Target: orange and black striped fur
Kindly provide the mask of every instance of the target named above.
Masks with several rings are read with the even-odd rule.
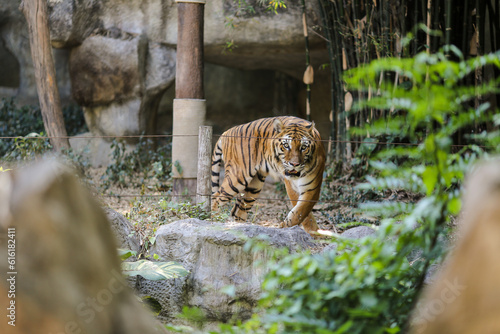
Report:
[[[236,203],[230,214],[237,220],[245,221],[263,186],[267,174],[278,174],[284,181],[289,198],[294,206],[280,227],[290,227],[303,223],[304,229],[308,232],[316,231],[318,227],[311,212],[314,205],[319,198],[325,162],[325,151],[318,132],[312,123],[296,117],[283,116],[261,119],[234,127],[224,132],[216,144],[212,159],[212,210],[217,211],[220,204],[227,202],[237,195]],[[225,178],[219,188],[219,173],[222,161],[224,161]]]

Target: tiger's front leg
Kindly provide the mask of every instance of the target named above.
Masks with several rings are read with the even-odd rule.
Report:
[[[309,233],[317,231],[318,227],[315,219],[312,214],[312,209],[319,198],[320,192],[319,188],[312,191],[305,192],[302,196],[296,191],[291,183],[288,179],[285,179],[285,185],[289,198],[294,206],[283,223],[281,223],[280,227],[292,227],[302,223],[304,230]]]

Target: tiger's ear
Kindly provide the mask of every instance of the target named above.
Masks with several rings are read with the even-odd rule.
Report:
[[[281,133],[283,129],[284,126],[282,122],[279,118],[276,118],[273,123],[274,128],[277,133]]]
[[[313,134],[315,129],[315,125],[314,121],[311,121],[311,124],[307,126],[306,127],[306,128],[310,134]]]

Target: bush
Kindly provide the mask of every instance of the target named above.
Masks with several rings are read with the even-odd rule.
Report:
[[[374,108],[387,111],[388,118],[376,122],[363,129],[356,130],[359,135],[368,132],[373,136],[396,136],[416,145],[388,147],[371,156],[370,163],[374,176],[366,176],[366,183],[358,187],[363,190],[403,190],[420,195],[415,202],[382,201],[362,204],[359,211],[382,220],[375,236],[368,239],[346,240],[340,237],[333,240],[338,244],[337,250],[320,254],[296,254],[283,256],[270,265],[270,270],[264,281],[261,305],[265,313],[237,327],[224,325],[221,331],[237,333],[242,331],[261,333],[397,333],[408,329],[410,316],[430,265],[441,260],[447,249],[446,239],[451,226],[450,219],[460,211],[460,194],[464,174],[483,152],[481,148],[473,144],[460,147],[453,146],[453,140],[461,130],[474,122],[491,122],[492,116],[486,103],[480,104],[475,108],[467,106],[469,101],[477,102],[476,96],[498,92],[497,81],[486,83],[478,87],[461,86],[464,79],[479,67],[490,65],[500,68],[499,52],[470,60],[451,61],[441,52],[434,55],[423,53],[409,59],[380,59],[364,67],[350,71],[345,79],[350,89],[364,92],[370,87],[380,87],[380,94],[374,98],[359,102],[358,108]],[[379,85],[380,72],[398,74],[407,84],[394,86],[392,81]],[[451,48],[452,56],[461,59],[461,53]]]
[[[145,179],[154,177],[161,181],[165,181],[170,178],[171,170],[171,141],[157,146],[151,139],[141,137],[139,141],[131,151],[127,151],[125,141],[114,139],[111,146],[113,162],[107,168],[104,175],[102,176],[104,189],[108,189],[112,184],[124,187],[131,185],[142,185]],[[142,173],[142,177],[138,182],[134,182],[136,177],[139,173]]]
[[[20,137],[20,139],[0,139],[0,156],[4,156],[11,151],[10,157],[16,159],[32,157],[35,154],[41,153],[51,148],[46,139],[32,139],[38,136],[44,136],[44,125],[40,110],[38,106],[26,106],[18,107],[15,102],[14,98],[7,99],[2,98],[0,109],[0,136],[5,137]],[[68,135],[75,135],[82,132],[88,131],[84,119],[81,107],[74,105],[63,108],[63,114],[65,121],[65,125]],[[21,137],[27,137],[22,140]]]

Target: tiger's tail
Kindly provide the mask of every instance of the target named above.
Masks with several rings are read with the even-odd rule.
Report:
[[[222,151],[220,140],[216,143],[212,157],[211,177],[212,185],[212,194],[215,194],[218,190],[219,188],[220,172],[222,161],[223,156]]]

